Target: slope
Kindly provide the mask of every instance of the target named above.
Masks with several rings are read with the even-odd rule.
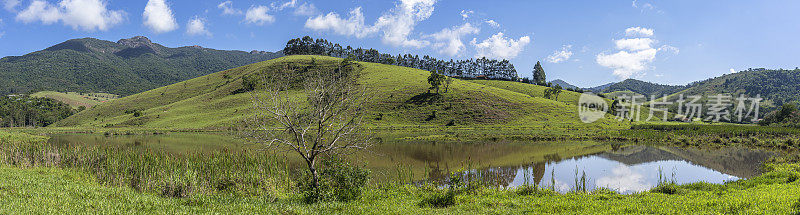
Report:
[[[368,87],[374,99],[369,106],[369,125],[378,127],[443,126],[449,124],[457,126],[557,126],[570,127],[623,128],[627,126],[608,117],[591,124],[583,124],[577,115],[577,105],[554,101],[508,90],[461,80],[455,80],[447,93],[436,95],[427,94],[429,72],[402,67],[371,63],[360,63],[364,68],[364,73],[360,81]],[[94,107],[59,122],[55,126],[102,127],[189,128],[203,129],[231,127],[252,114],[250,93],[235,93],[241,90],[243,77],[268,72],[291,65],[330,64],[337,63],[341,59],[321,56],[289,56],[216,73],[111,101]],[[135,117],[131,113],[135,110],[141,111],[141,116]]]
[[[104,92],[121,95],[129,95],[186,80],[219,71],[279,57],[280,53],[229,51],[214,50],[197,46],[170,48],[152,42],[146,37],[139,36],[128,39],[124,39],[114,42],[90,38],[69,40],[46,49],[21,56],[11,56],[0,59],[0,94],[30,93],[40,91],[79,92],[87,93],[96,92]]]

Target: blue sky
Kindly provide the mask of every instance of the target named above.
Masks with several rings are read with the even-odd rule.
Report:
[[[541,1],[401,0],[353,0],[349,1],[317,0],[284,0],[268,1],[234,0],[201,1],[179,0],[0,0],[0,56],[20,55],[45,48],[68,39],[90,37],[114,41],[143,34],[158,43],[171,47],[194,45],[227,50],[280,50],[288,39],[308,35],[358,47],[374,48],[387,53],[427,54],[444,59],[482,56],[511,59],[521,76],[530,76],[535,61],[541,61],[548,75],[548,80],[563,79],[583,88],[621,80],[627,77],[667,84],[683,84],[749,68],[796,68],[800,54],[800,19],[796,14],[800,9],[800,1],[787,0],[748,1],[697,0]]]

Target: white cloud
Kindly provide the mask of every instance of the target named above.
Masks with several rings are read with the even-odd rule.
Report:
[[[662,51],[668,51],[673,53],[674,54],[679,54],[680,50],[676,47],[675,47],[668,45],[663,45],[657,50]]]
[[[50,24],[58,22],[61,18],[61,13],[58,8],[52,5],[45,1],[34,0],[26,9],[17,14],[16,19],[21,21],[24,23],[29,23],[33,22],[40,21],[45,24]]]
[[[278,4],[274,2],[270,4],[270,7],[278,11],[284,10],[286,8],[295,8],[297,5],[297,0],[291,0],[289,1],[279,5]]]
[[[470,10],[469,11],[465,10],[462,10],[460,13],[461,16],[463,20],[467,20],[473,13],[474,15],[474,11]]]
[[[492,27],[497,28],[501,27],[499,26],[501,25],[494,20],[487,20],[484,22],[488,24]]]
[[[187,34],[192,35],[204,35],[209,37],[213,36],[211,32],[207,30],[205,23],[206,22],[204,19],[197,17],[193,17],[187,24]]]
[[[602,177],[598,179],[596,183],[597,187],[603,187],[612,189],[622,193],[629,192],[641,192],[649,189],[653,186],[646,182],[643,174],[636,172],[634,172],[631,168],[624,165],[619,165],[612,169],[612,175]]]
[[[547,57],[548,62],[555,63],[559,63],[564,62],[570,59],[573,54],[570,49],[571,49],[572,45],[564,45],[561,50],[556,51],[552,54]]]
[[[649,64],[655,60],[657,49],[647,49],[633,52],[624,51],[620,51],[616,53],[607,55],[603,53],[597,55],[596,62],[602,66],[614,69],[613,74],[622,79],[626,79],[638,74],[650,68]]]
[[[270,24],[274,22],[275,22],[275,17],[269,14],[268,15],[269,8],[265,6],[253,6],[247,10],[245,17],[246,22],[249,23],[259,25]]]
[[[736,73],[736,70],[732,68],[730,68],[729,72],[730,70],[730,73]]]
[[[222,9],[222,14],[225,15],[237,15],[242,14],[242,11],[237,9],[233,8],[233,2],[231,1],[227,1],[220,3],[217,7],[220,9]]]
[[[4,36],[5,32],[6,31],[2,31],[1,33],[0,31],[0,39]]]
[[[108,10],[105,2],[100,0],[63,0],[59,2],[58,6],[53,5],[45,1],[35,0],[25,9],[17,14],[16,19],[25,23],[29,23],[39,21],[45,24],[52,24],[60,21],[76,30],[93,31],[98,30],[105,31],[118,24],[124,20],[125,12],[120,10]]]
[[[374,32],[374,30],[365,25],[363,15],[360,7],[350,10],[350,17],[346,19],[341,18],[338,14],[332,12],[326,15],[322,15],[308,19],[305,24],[305,28],[320,31],[324,31],[329,30],[341,35],[350,36],[354,36],[357,38],[362,38]]]
[[[179,27],[173,15],[172,11],[165,1],[166,0],[149,0],[143,12],[144,24],[146,26],[156,33],[163,33],[173,31]]]
[[[314,15],[318,13],[318,11],[314,4],[308,3],[303,3],[303,4],[297,7],[294,12],[294,15],[303,16],[310,16]]]
[[[629,39],[620,39],[615,41],[616,47],[617,49],[626,50],[637,51],[641,50],[650,49],[652,48],[652,45],[655,41],[649,38],[631,38]]]
[[[647,37],[651,37],[654,35],[654,31],[655,30],[641,27],[630,27],[625,30],[626,36],[632,37],[635,36]]]
[[[612,54],[601,53],[596,56],[596,62],[602,66],[613,69],[613,74],[621,79],[626,79],[635,76],[643,75],[643,72],[653,68],[650,64],[655,60],[658,53],[662,51],[671,52],[675,54],[679,54],[679,49],[668,45],[664,45],[658,48],[652,47],[658,42],[650,38],[625,38],[623,39],[615,40],[615,47],[620,51]],[[653,30],[639,27],[634,27],[626,29],[626,35],[632,35],[645,36],[649,37],[653,36]]]
[[[451,28],[446,28],[434,34],[430,35],[433,39],[437,41],[433,46],[439,49],[439,53],[446,54],[451,56],[455,56],[465,50],[465,46],[461,39],[464,36],[471,34],[475,34],[479,33],[480,29],[473,27],[470,23],[466,23],[460,26],[454,26]]]
[[[328,30],[343,35],[354,36],[361,38],[371,34],[383,32],[382,42],[395,46],[421,48],[430,44],[429,41],[408,38],[411,34],[418,22],[428,19],[433,13],[436,0],[402,0],[395,7],[380,17],[378,19],[373,26],[368,26],[364,24],[364,18],[360,7],[350,11],[350,17],[345,19],[333,12],[327,14],[309,18],[306,22],[305,27],[310,29],[319,31]]]
[[[3,5],[4,9],[11,12],[15,12],[16,11],[16,7],[20,4],[20,1],[18,0],[4,0]]]
[[[524,36],[516,40],[510,38],[504,37],[503,33],[500,32],[496,34],[485,40],[480,43],[477,43],[477,39],[473,37],[472,45],[476,47],[477,54],[474,56],[477,58],[484,57],[496,59],[513,59],[523,50],[525,46],[531,42],[530,36]]]

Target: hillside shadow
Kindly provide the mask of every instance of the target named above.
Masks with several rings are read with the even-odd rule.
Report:
[[[415,96],[406,101],[407,104],[424,105],[428,105],[433,104],[442,100],[443,98],[444,97],[440,94],[434,93],[423,93]]]

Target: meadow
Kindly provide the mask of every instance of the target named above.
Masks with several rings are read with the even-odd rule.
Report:
[[[261,151],[230,153],[200,152],[179,157],[157,151],[144,155],[121,149],[107,149],[87,147],[54,148],[45,142],[47,138],[14,131],[0,131],[1,162],[0,199],[2,212],[24,212],[77,213],[89,211],[100,213],[126,212],[147,213],[223,213],[227,212],[312,214],[325,213],[423,213],[622,213],[775,213],[784,214],[800,212],[800,168],[797,156],[784,156],[773,159],[765,165],[767,172],[758,177],[718,185],[703,183],[678,185],[667,182],[647,192],[625,195],[602,189],[589,193],[575,191],[563,194],[539,187],[504,188],[477,184],[453,184],[446,188],[429,185],[419,186],[401,182],[373,181],[363,188],[361,197],[351,201],[327,201],[310,204],[304,203],[295,185],[297,179],[286,167],[285,158],[269,157]]]

